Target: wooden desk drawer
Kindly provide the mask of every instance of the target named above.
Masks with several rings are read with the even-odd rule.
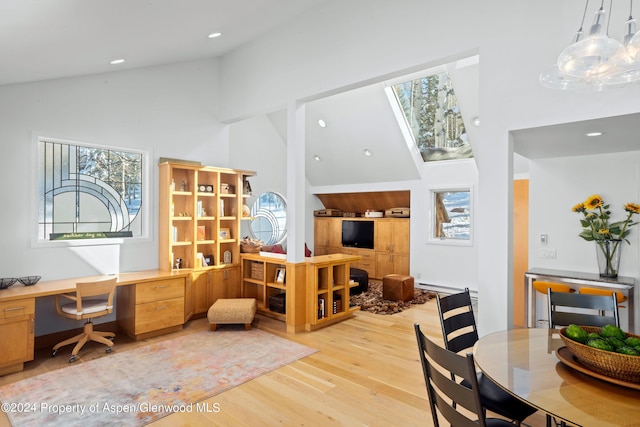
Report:
[[[31,314],[35,314],[35,298],[31,298],[25,299],[5,302],[0,303],[0,319],[9,319]]]
[[[155,281],[151,282],[138,284],[136,286],[136,304],[143,304],[156,301],[168,300],[173,298],[184,297],[184,278],[173,278],[171,279]]]
[[[184,297],[152,302],[138,305],[135,307],[135,335],[175,326],[184,324]]]

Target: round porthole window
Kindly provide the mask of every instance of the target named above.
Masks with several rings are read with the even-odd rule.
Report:
[[[250,232],[253,238],[259,239],[266,245],[278,244],[284,241],[286,237],[287,226],[286,209],[286,202],[283,196],[274,192],[266,192],[261,194],[251,207],[251,216],[255,219],[249,224]]]

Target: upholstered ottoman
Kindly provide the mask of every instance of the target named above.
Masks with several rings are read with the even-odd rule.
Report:
[[[368,290],[368,274],[366,270],[355,268],[350,268],[350,280],[353,280],[359,284],[358,286],[352,287],[350,291],[350,295],[354,295],[359,294]]]
[[[414,298],[414,279],[411,275],[390,274],[383,277],[383,299],[388,300],[405,302]]]
[[[251,324],[254,318],[257,308],[256,300],[253,298],[239,298],[235,299],[219,299],[209,308],[207,316],[210,324],[210,330],[215,332],[218,324],[244,324],[247,330],[251,329]]]

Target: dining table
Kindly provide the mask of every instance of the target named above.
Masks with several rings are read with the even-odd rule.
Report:
[[[473,349],[476,365],[483,373],[507,392],[555,418],[559,422],[563,421],[570,425],[589,427],[624,426],[640,426],[640,384],[614,379],[594,372],[578,362],[564,345],[559,335],[560,330],[545,328],[522,328],[495,332],[484,336],[477,341]]]

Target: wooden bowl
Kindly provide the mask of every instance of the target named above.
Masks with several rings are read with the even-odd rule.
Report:
[[[627,355],[610,351],[595,348],[575,341],[565,336],[566,327],[560,330],[560,336],[566,347],[575,357],[579,362],[595,372],[614,378],[629,382],[640,383],[640,356]],[[597,327],[581,326],[588,333],[600,333],[601,328]],[[640,337],[640,336],[627,333],[627,337],[631,336]]]

